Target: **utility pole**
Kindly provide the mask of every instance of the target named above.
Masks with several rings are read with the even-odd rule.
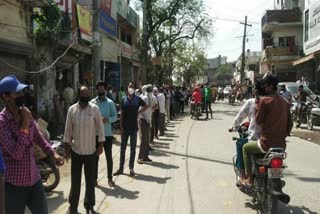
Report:
[[[100,4],[100,0],[94,0],[92,1],[93,19],[92,27],[93,37],[92,58],[92,67],[93,77],[94,75],[93,81],[96,81],[101,80],[100,55],[100,46],[101,44],[99,30],[99,20],[100,16],[99,14]]]
[[[242,84],[244,79],[244,75],[245,59],[245,49],[247,33],[247,26],[252,27],[252,25],[251,24],[247,24],[247,16],[245,16],[245,22],[240,22],[240,24],[244,25],[244,34],[243,39],[242,52],[242,56],[241,67],[240,74],[241,78],[240,81]]]
[[[142,54],[142,64],[141,75],[141,80],[142,84],[146,84],[147,82],[147,71],[148,53],[148,40],[147,36],[148,20],[147,21],[148,13],[148,6],[149,0],[143,0],[143,23],[142,42],[142,46],[141,50]]]

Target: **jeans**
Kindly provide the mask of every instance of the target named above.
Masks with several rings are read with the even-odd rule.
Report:
[[[27,205],[32,214],[48,214],[47,202],[45,197],[43,185],[41,180],[39,180],[36,184],[30,187],[19,187],[12,185],[8,183],[5,183],[5,198],[6,214],[24,214],[25,212],[25,208]]]
[[[140,119],[139,124],[139,134],[141,143],[140,144],[140,149],[138,157],[138,159],[142,159],[143,160],[149,158],[149,153],[150,143],[149,145],[150,137],[150,127],[149,123],[145,120],[144,119]]]
[[[130,155],[129,168],[132,169],[134,168],[134,162],[136,153],[137,135],[137,130],[135,129],[133,130],[124,130],[124,132],[122,136],[121,137],[121,142],[120,161],[120,165],[119,170],[122,171],[123,171],[124,168],[125,158],[126,149],[128,141],[129,135],[130,137]]]
[[[254,154],[258,154],[262,153],[258,145],[258,142],[256,141],[252,141],[247,143],[243,146],[243,156],[244,164],[246,171],[251,170],[251,166],[250,155]]]
[[[244,169],[243,151],[243,147],[248,141],[248,139],[238,139],[236,142],[236,149],[237,153],[236,166],[237,169]]]
[[[113,176],[112,177],[113,167],[112,149],[113,137],[111,136],[106,136],[105,138],[105,142],[103,146],[104,146],[104,151],[106,159],[107,165],[107,172],[108,180],[112,180]],[[100,156],[96,156],[96,180],[98,179],[99,157]],[[98,141],[97,142],[98,144]]]
[[[95,204],[95,184],[96,154],[86,155],[80,155],[72,151],[71,152],[71,187],[69,196],[70,210],[72,212],[77,212],[78,205],[79,201],[81,186],[82,165],[84,168],[86,187],[84,203],[84,207],[88,210],[93,208]]]

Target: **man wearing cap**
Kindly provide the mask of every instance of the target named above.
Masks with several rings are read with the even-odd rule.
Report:
[[[23,214],[27,205],[32,213],[47,214],[48,210],[41,179],[34,155],[33,146],[35,144],[39,145],[45,153],[52,156],[58,164],[62,164],[63,160],[51,147],[47,141],[40,133],[35,122],[32,117],[31,113],[25,106],[25,99],[22,90],[28,86],[22,83],[14,76],[5,76],[0,82],[0,96],[5,105],[5,107],[0,114],[0,144],[6,166],[6,170],[4,175],[5,183],[5,206],[6,214]]]
[[[244,145],[243,150],[243,156],[246,173],[248,178],[243,183],[244,185],[251,186],[253,185],[253,179],[251,169],[251,164],[250,155],[253,154],[265,153],[271,148],[286,148],[286,143],[285,139],[289,135],[293,125],[292,118],[290,114],[290,104],[277,93],[277,86],[279,81],[275,76],[267,74],[259,81],[261,85],[261,92],[258,94],[265,94],[265,96],[261,98],[258,104],[256,112],[256,123],[261,126],[261,134],[259,140],[250,142]]]

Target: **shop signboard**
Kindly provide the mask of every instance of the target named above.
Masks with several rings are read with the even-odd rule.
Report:
[[[100,11],[100,18],[99,25],[101,30],[103,30],[103,32],[112,37],[117,38],[117,23],[115,19],[114,19],[109,15],[103,11]]]
[[[305,12],[305,21],[304,25],[305,29],[305,41],[306,41],[304,46],[305,48],[305,54],[310,54],[319,50],[320,50],[320,0],[312,0],[314,1],[310,1],[309,10]]]
[[[83,6],[79,4],[76,4],[77,12],[77,16],[78,24],[81,34],[81,39],[83,39],[87,41],[92,42],[92,12]]]
[[[121,50],[122,56],[126,58],[131,59],[132,55],[132,49],[130,45],[124,42],[121,42]]]

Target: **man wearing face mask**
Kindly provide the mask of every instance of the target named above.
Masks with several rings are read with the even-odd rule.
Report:
[[[130,83],[128,86],[128,94],[122,99],[121,106],[120,122],[121,138],[120,162],[119,170],[113,175],[117,176],[123,174],[125,159],[125,155],[128,139],[130,136],[130,160],[129,162],[130,176],[135,176],[134,167],[134,163],[136,151],[137,136],[138,126],[138,115],[144,112],[148,109],[148,105],[139,97],[134,94],[135,93],[134,84]]]
[[[87,214],[96,213],[93,208],[95,204],[95,182],[96,156],[98,156],[102,153],[105,140],[105,137],[103,121],[106,122],[106,119],[102,117],[98,106],[90,102],[90,93],[87,87],[83,86],[78,90],[79,102],[71,106],[68,111],[64,136],[64,140],[66,143],[66,157],[67,161],[71,157],[71,188],[69,198],[69,213],[79,213],[77,212],[81,187],[81,182],[82,166],[84,166],[84,170],[86,186],[84,205]],[[97,140],[99,144],[96,148],[96,135],[98,135]]]
[[[139,164],[143,164],[145,162],[151,162],[153,161],[149,158],[150,140],[150,130],[151,124],[152,108],[152,87],[147,85],[146,85],[142,87],[142,93],[141,97],[142,99],[149,107],[146,111],[140,114],[139,123],[139,135],[141,143],[140,144],[140,149],[138,157],[138,162]]]
[[[91,102],[95,104],[99,107],[103,120],[105,136],[105,142],[103,146],[104,146],[105,155],[107,162],[107,169],[108,183],[110,187],[114,187],[116,185],[115,184],[112,179],[113,164],[112,153],[112,143],[113,139],[112,132],[112,128],[111,124],[117,120],[117,113],[114,102],[110,99],[106,97],[105,83],[102,81],[98,81],[96,84],[96,88],[98,96],[94,99]],[[97,156],[96,167],[96,186],[97,184],[98,174],[98,170],[99,156]],[[96,143],[99,144],[99,142]]]
[[[0,96],[5,105],[5,107],[0,114],[0,144],[6,166],[6,170],[4,175],[5,185],[5,209],[7,214],[23,214],[27,205],[32,213],[48,214],[47,204],[41,179],[34,155],[33,145],[36,144],[40,146],[45,153],[54,157],[57,164],[63,164],[63,159],[57,154],[56,154],[47,141],[40,133],[35,121],[33,119],[30,111],[25,107],[25,99],[22,93],[23,89],[27,87],[27,85],[20,83],[18,79],[14,76],[5,76],[0,82]]]
[[[114,102],[113,91],[113,87],[112,86],[108,86],[107,91],[106,97],[112,101]]]

